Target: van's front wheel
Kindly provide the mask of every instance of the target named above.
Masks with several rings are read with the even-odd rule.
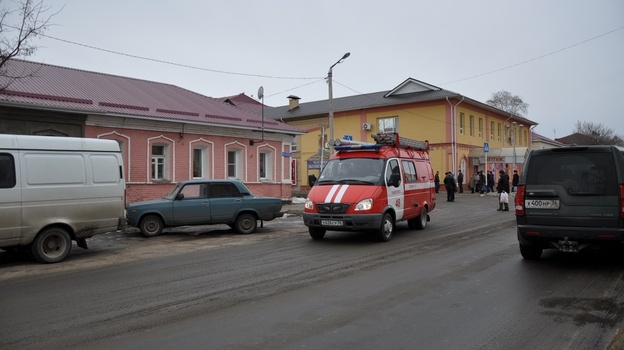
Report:
[[[312,239],[319,240],[323,239],[326,233],[326,229],[321,228],[309,227],[309,233]]]
[[[54,263],[62,261],[71,251],[72,243],[71,237],[65,229],[58,227],[54,227],[46,229],[37,235],[31,246],[31,253],[36,260],[43,263]]]
[[[384,213],[382,221],[381,226],[378,230],[377,235],[378,241],[383,242],[389,241],[391,239],[395,226],[393,216],[389,213]]]

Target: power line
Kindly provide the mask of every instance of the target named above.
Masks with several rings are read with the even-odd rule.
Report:
[[[501,71],[515,67],[549,56],[553,55],[558,53],[572,48],[594,40],[612,33],[616,31],[624,29],[624,26],[620,26],[622,27],[617,28],[591,38],[582,41],[560,49],[526,60],[507,66],[491,71],[472,76],[457,80],[446,82],[441,84],[451,84],[472,79],[495,73]]]
[[[315,80],[324,79],[324,77],[296,77],[274,76],[257,74],[234,72],[212,69],[194,66],[168,61],[147,57],[135,55],[89,45],[76,42],[51,36],[42,34],[39,34],[40,36],[66,43],[113,54],[124,56],[137,59],[155,62],[179,67],[224,74],[234,75],[255,77],[286,80]]]

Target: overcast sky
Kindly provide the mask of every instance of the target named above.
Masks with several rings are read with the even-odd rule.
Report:
[[[332,69],[334,98],[358,94],[390,90],[408,78],[413,78],[485,103],[495,91],[507,90],[529,104],[527,118],[539,124],[534,131],[549,138],[569,136],[578,120],[602,123],[624,137],[624,51],[624,0],[526,0],[522,1],[476,0],[419,1],[415,0],[246,0],[87,0],[43,0],[51,13],[57,12],[44,36],[34,42],[40,48],[28,60],[172,84],[212,97],[221,97],[244,93],[256,97],[259,86],[264,86],[264,102],[271,106],[286,105],[289,94],[299,96],[302,103],[328,99],[328,90],[325,78],[330,67],[348,51],[352,55]]]

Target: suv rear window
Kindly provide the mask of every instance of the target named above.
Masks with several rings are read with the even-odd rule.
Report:
[[[527,173],[526,183],[533,185],[561,185],[570,195],[618,195],[618,189],[617,178],[613,160],[613,154],[609,152],[575,152],[571,153],[557,153],[537,155],[531,159],[531,165]]]

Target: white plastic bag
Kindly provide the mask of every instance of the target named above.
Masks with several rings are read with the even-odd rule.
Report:
[[[508,203],[509,198],[508,197],[508,193],[507,193],[504,191],[500,193],[500,203]]]

